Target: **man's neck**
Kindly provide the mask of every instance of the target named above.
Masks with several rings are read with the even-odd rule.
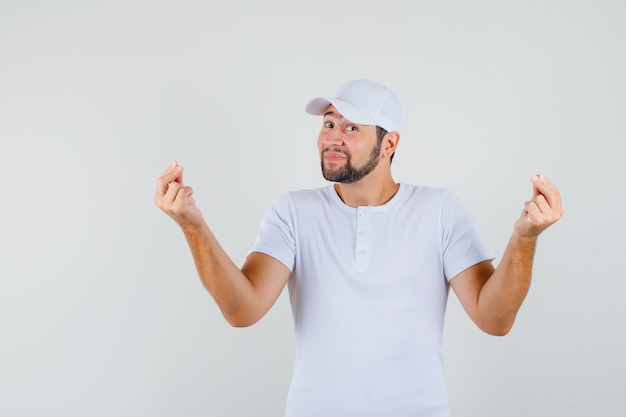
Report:
[[[366,206],[379,206],[385,204],[395,195],[399,188],[399,184],[396,183],[390,175],[384,179],[369,176],[354,183],[346,184],[335,184],[335,189],[338,195],[345,204],[351,207]]]

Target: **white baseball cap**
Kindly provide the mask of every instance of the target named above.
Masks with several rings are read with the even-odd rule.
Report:
[[[403,122],[403,112],[400,102],[394,93],[382,84],[370,80],[360,79],[345,83],[338,89],[334,97],[318,97],[311,100],[306,106],[306,112],[313,115],[323,115],[331,103],[347,119],[355,123],[367,125],[374,125],[379,126],[389,132],[394,131],[400,132]]]

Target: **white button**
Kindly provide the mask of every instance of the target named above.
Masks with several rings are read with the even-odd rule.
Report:
[[[365,216],[366,213],[364,211],[360,211],[359,214],[361,216]]]
[[[361,230],[357,233],[362,236],[366,234],[367,233],[363,230]]]
[[[359,250],[358,253],[358,255],[365,255],[366,252],[363,250]]]

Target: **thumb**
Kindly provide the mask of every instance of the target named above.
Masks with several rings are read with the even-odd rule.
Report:
[[[178,201],[179,199],[182,204],[188,203],[193,199],[192,194],[193,196],[193,190],[191,186],[183,186],[178,190],[176,198]]]
[[[192,187],[188,186],[183,186],[178,189],[172,207],[173,211],[177,214],[181,214],[185,212],[189,207],[195,205],[192,195],[193,195],[193,191]]]

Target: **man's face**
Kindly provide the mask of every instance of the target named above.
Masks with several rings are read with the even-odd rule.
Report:
[[[360,180],[375,169],[381,158],[381,144],[377,139],[376,127],[371,125],[362,125],[354,123],[344,118],[334,106],[330,105],[323,116],[323,125],[318,138],[318,147],[320,152],[322,173],[326,180],[341,183],[353,183]]]

